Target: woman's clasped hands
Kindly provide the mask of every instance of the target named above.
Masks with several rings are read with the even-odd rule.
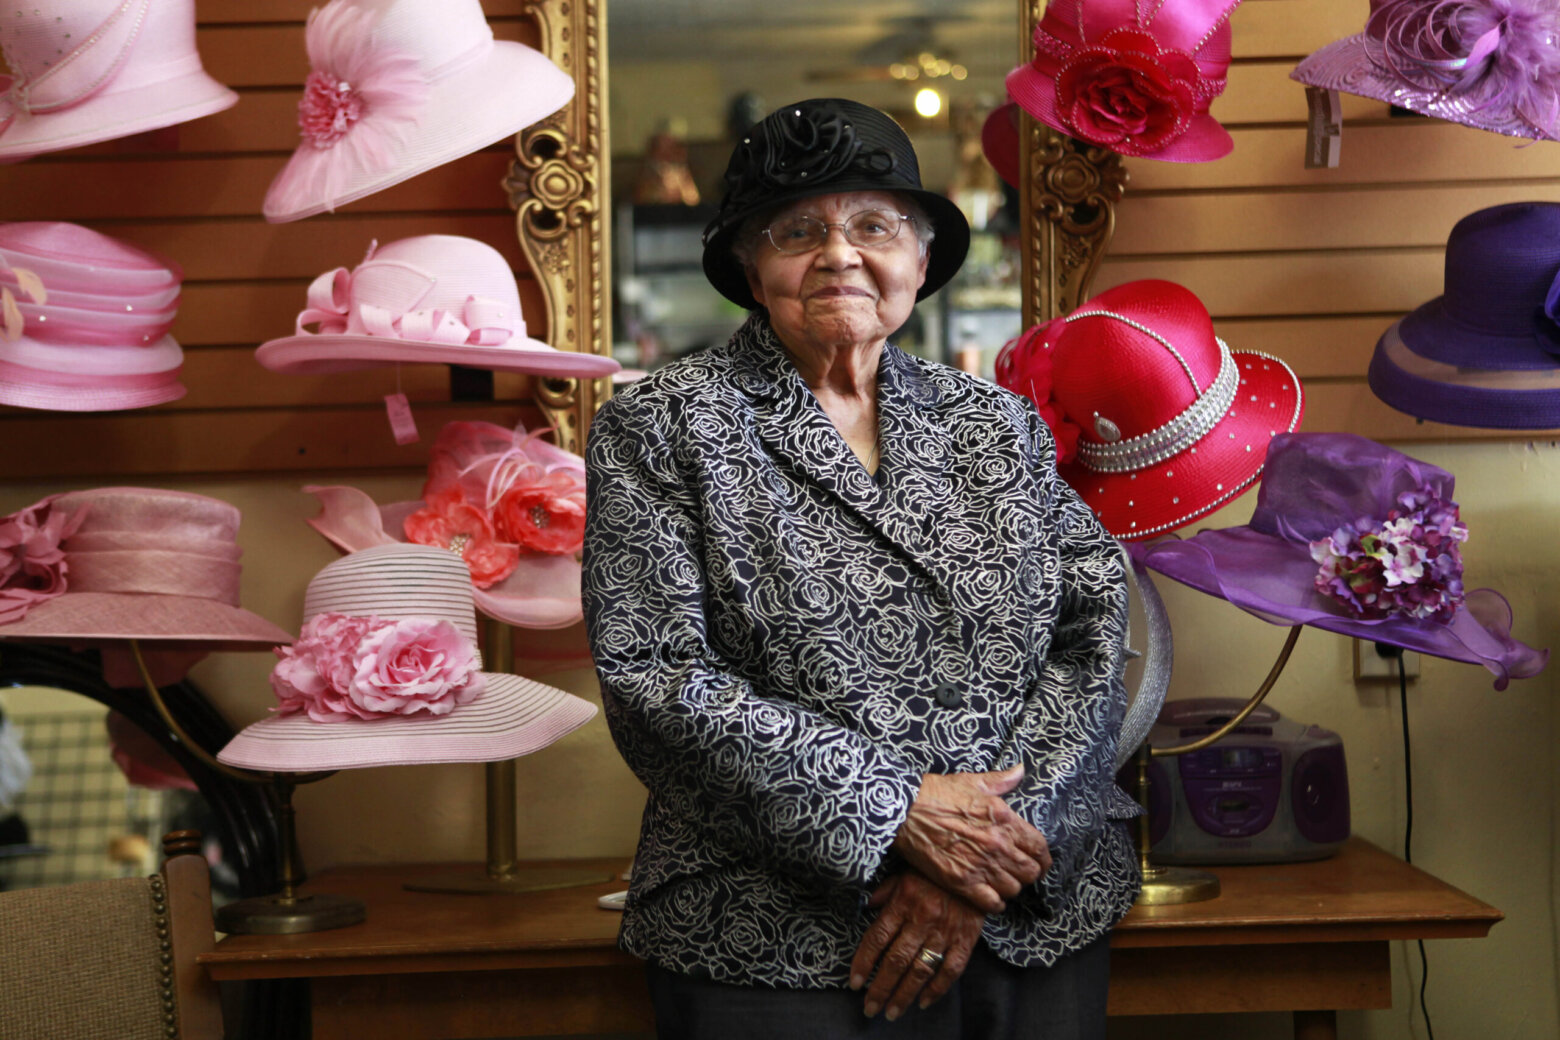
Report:
[[[873,894],[868,904],[879,912],[860,944],[851,967],[851,989],[861,989],[871,977],[863,1010],[870,1017],[886,1007],[886,1018],[897,1019],[918,996],[923,1009],[945,994],[966,967],[986,914],[1002,911],[1006,900],[1040,879],[1052,864],[1046,838],[1002,799],[1023,780],[1022,765],[998,772],[927,774],[893,845],[912,868],[888,879]]]

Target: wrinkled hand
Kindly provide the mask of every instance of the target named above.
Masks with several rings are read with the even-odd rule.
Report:
[[[929,880],[987,913],[1000,912],[1008,899],[1042,876],[1052,863],[1047,843],[1041,833],[1010,808],[1001,796],[1016,787],[1024,775],[1022,764],[1001,772],[926,774],[919,792],[892,846]]]
[[[986,915],[913,870],[890,877],[873,894],[868,905],[882,908],[863,938],[851,965],[851,989],[859,989],[871,978],[863,1007],[870,1018],[886,1006],[885,1018],[893,1022],[919,997],[919,1006],[924,1009],[943,996],[966,968]],[[936,968],[918,957],[922,949],[943,954],[944,960]]]

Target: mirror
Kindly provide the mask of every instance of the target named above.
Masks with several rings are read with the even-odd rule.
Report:
[[[807,0],[612,0],[608,8],[609,87],[613,230],[613,354],[629,369],[651,369],[693,350],[724,341],[746,316],[712,289],[700,269],[700,235],[721,195],[721,176],[738,132],[782,103],[809,97],[843,95],[886,110],[910,131],[927,188],[948,194],[963,207],[974,231],[969,257],[952,284],[922,304],[893,341],[908,351],[990,375],[996,351],[1020,329],[1017,193],[1004,189],[980,151],[980,128],[987,112],[1004,99],[1003,78],[1018,60],[1021,16],[1013,0],[915,0],[869,5]]]

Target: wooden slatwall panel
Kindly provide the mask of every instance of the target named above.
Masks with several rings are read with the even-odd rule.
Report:
[[[383,242],[433,232],[471,236],[498,248],[518,271],[522,306],[531,335],[546,339],[546,317],[539,287],[528,274],[501,184],[514,152],[507,140],[328,214],[273,226],[260,216],[265,190],[297,144],[296,109],[307,67],[303,23],[316,0],[199,0],[197,40],[207,72],[239,93],[241,101],[228,111],[177,127],[0,167],[0,221],[67,220],[131,241],[176,261],[185,272],[184,292],[173,334],[186,352],[185,399],[155,408],[121,413],[80,414],[0,408],[1,475],[12,479],[423,466],[427,444],[443,423],[459,417],[536,424],[527,377],[502,373],[495,378],[494,402],[451,402],[449,368],[405,365],[398,376],[423,434],[423,443],[398,448],[391,436],[381,400],[399,385],[394,369],[329,376],[286,376],[264,370],[252,357],[258,343],[291,333],[309,281],[329,267],[356,265],[372,238]],[[496,37],[536,45],[537,36],[520,0],[483,0]]]
[[[1305,169],[1305,88],[1287,77],[1298,60],[1331,41],[1360,31],[1369,7],[1364,0],[1250,0],[1233,15],[1234,54],[1227,90],[1211,109],[1236,141],[1233,153],[1215,163],[1181,164],[1129,159],[1130,184],[1120,206],[1114,242],[1090,292],[1139,278],[1167,278],[1190,287],[1208,304],[1220,333],[1233,347],[1279,354],[1298,370],[1307,388],[1306,430],[1350,430],[1381,440],[1466,439],[1511,434],[1420,422],[1377,401],[1364,382],[1375,340],[1394,319],[1441,293],[1445,239],[1458,218],[1488,206],[1523,200],[1560,201],[1560,143],[1531,143],[1433,119],[1390,117],[1386,103],[1342,94],[1344,121],[1340,166],[1330,170]]]

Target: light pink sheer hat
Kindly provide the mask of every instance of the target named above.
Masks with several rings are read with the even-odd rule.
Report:
[[[291,640],[284,630],[239,605],[241,551],[236,541],[241,511],[228,503],[198,494],[134,487],[112,487],[54,495],[0,520],[0,639],[91,644],[101,641],[136,639],[201,651],[261,649]]]
[[[398,363],[445,363],[558,377],[596,377],[614,374],[622,366],[609,356],[559,350],[528,336],[514,273],[501,253],[482,242],[461,236],[427,235],[403,239],[382,247],[372,243],[364,261],[351,271],[342,266],[317,277],[308,290],[306,308],[297,315],[294,335],[265,342],[256,351],[257,360],[270,370],[287,373],[334,373]]]
[[[297,772],[396,765],[509,760],[542,749],[593,718],[597,707],[564,691],[517,676],[482,671],[470,582],[460,558],[440,548],[403,544],[378,546],[345,556],[325,566],[308,585],[301,634],[292,647],[281,648],[270,682],[279,699],[278,715],[245,727],[217,756],[223,764],[259,770]]]
[[[562,108],[574,96],[574,81],[538,51],[517,42],[495,41],[478,0],[335,0],[310,14],[305,40],[311,66],[298,116],[303,140],[267,192],[263,214],[272,222],[292,221],[334,209],[507,138]]]
[[[162,128],[222,111],[238,103],[237,95],[205,74],[195,46],[195,0],[19,0],[0,11],[0,45],[12,74],[0,80],[0,163]]]
[[[373,546],[416,541],[451,553],[467,565],[476,605],[485,615],[524,629],[557,629],[582,620],[580,551],[584,524],[584,460],[519,428],[513,431],[492,423],[459,421],[446,424],[433,444],[423,499],[379,505],[360,489],[344,486],[308,486],[303,489],[319,498],[323,511],[308,523],[342,551],[357,552]]]
[[[54,222],[0,223],[0,404],[56,411],[106,411],[146,407],[182,398],[186,392],[179,380],[184,355],[168,332],[176,316],[182,276],[175,266],[131,244],[73,224]]]

